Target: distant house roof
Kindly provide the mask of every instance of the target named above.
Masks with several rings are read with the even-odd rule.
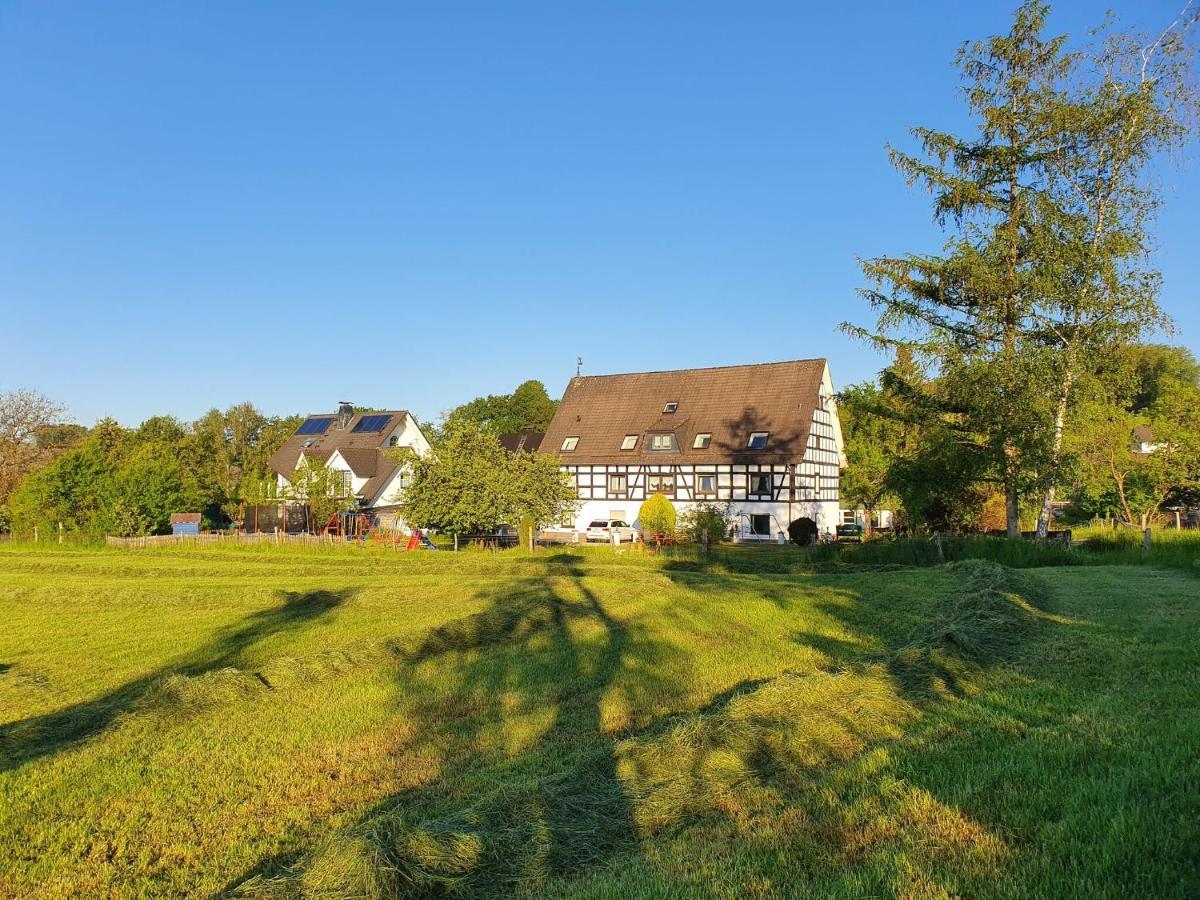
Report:
[[[542,452],[556,455],[562,463],[619,463],[623,461],[785,463],[798,461],[804,457],[814,410],[820,401],[827,363],[822,358],[772,363],[572,378],[541,444]],[[673,435],[666,451],[649,449],[647,435]],[[761,449],[751,449],[751,434],[767,433]]]
[[[1145,425],[1139,425],[1134,428],[1133,435],[1136,442],[1146,444],[1151,444],[1155,442],[1153,433],[1150,427]]]
[[[369,478],[376,473],[380,455],[378,448],[341,447],[338,451],[355,475],[361,478]]]
[[[368,503],[383,490],[393,475],[399,467],[399,462],[391,456],[379,454],[380,458],[377,470],[371,475],[369,479],[356,494]]]
[[[396,411],[354,413],[341,427],[337,413],[311,414],[298,429],[273,455],[268,462],[272,470],[286,478],[294,472],[301,454],[326,462],[338,450],[359,477],[371,477],[379,463],[367,460],[367,455],[378,457],[377,450],[385,449],[388,435],[410,415],[407,411]],[[358,455],[354,451],[366,451]]]
[[[501,434],[498,439],[503,447],[510,452],[533,452],[538,451],[546,432],[529,429],[524,429],[517,432]]]
[[[170,515],[169,524],[173,525],[178,524],[201,524],[201,513],[174,513]]]

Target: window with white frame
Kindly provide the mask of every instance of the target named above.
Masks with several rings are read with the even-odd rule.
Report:
[[[696,485],[695,492],[697,497],[710,497],[716,495],[717,475],[709,473],[701,473],[696,475]]]
[[[630,451],[635,449],[638,438],[638,434],[631,434],[629,435],[625,435],[621,445],[621,451]]]
[[[674,433],[649,434],[647,449],[653,452],[667,452],[675,449]]]
[[[623,473],[619,474],[608,474],[608,493],[624,495],[627,489],[627,475]]]
[[[676,412],[678,408],[678,401],[668,401],[664,407],[663,414],[672,414]]]
[[[693,449],[708,449],[711,443],[712,435],[711,433],[697,433],[693,442]]]
[[[579,440],[578,436],[570,436],[565,437],[560,448],[562,452],[571,452],[575,451]]]
[[[750,493],[757,495],[768,495],[772,493],[772,475],[769,473],[751,473],[750,478]]]
[[[754,450],[761,450],[766,448],[769,434],[768,432],[752,432],[747,443],[747,448]]]

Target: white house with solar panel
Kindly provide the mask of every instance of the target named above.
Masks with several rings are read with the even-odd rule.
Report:
[[[309,415],[272,457],[269,464],[277,476],[280,489],[284,489],[298,466],[306,459],[317,460],[342,473],[344,497],[354,499],[373,525],[396,528],[402,525],[403,494],[406,472],[395,457],[394,451],[400,448],[410,448],[419,453],[428,452],[430,445],[415,418],[405,410],[357,413],[351,404],[341,403],[337,413]]]

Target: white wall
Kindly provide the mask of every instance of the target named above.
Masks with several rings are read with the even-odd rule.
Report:
[[[736,525],[740,524],[741,538],[747,540],[757,539],[748,532],[750,528],[749,515],[766,514],[772,516],[772,540],[778,530],[786,531],[790,522],[802,517],[809,517],[816,523],[819,534],[834,534],[840,520],[837,500],[819,501],[806,500],[793,502],[773,501],[733,501],[728,504]],[[583,532],[593,520],[619,517],[640,530],[642,526],[637,517],[643,500],[585,500],[571,522],[562,524],[574,531]],[[671,501],[679,515],[698,504],[689,501]],[[721,501],[719,505],[724,506],[726,501]]]

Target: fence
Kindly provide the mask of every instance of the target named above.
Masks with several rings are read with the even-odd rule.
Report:
[[[148,547],[185,544],[217,544],[221,543],[242,544],[268,544],[341,545],[354,542],[340,536],[305,533],[291,534],[282,532],[267,533],[215,532],[196,535],[161,535],[134,537],[124,537],[106,536],[105,541],[108,546],[119,547]]]

